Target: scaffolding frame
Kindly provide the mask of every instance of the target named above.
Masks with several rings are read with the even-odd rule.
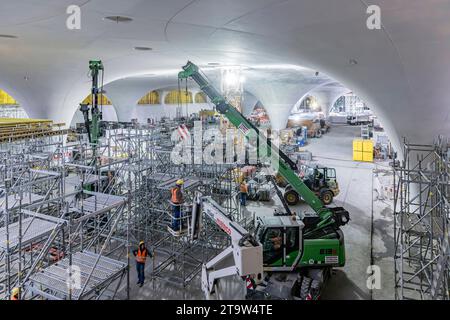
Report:
[[[449,178],[450,168],[448,143],[439,137],[433,145],[411,144],[405,138],[403,146],[404,161],[400,163],[394,162],[394,212],[395,266],[395,299],[449,299],[449,283],[450,279],[449,262],[449,230],[450,208],[448,201],[449,191]]]

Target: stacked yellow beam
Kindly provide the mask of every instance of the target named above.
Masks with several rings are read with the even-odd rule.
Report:
[[[26,119],[4,118],[0,118],[0,142],[7,142],[24,139],[57,135],[62,134],[66,134],[68,130],[62,130],[61,127],[65,124],[53,124],[53,121],[45,119]]]
[[[0,128],[15,126],[35,126],[50,125],[54,122],[52,120],[42,119],[37,119],[17,118],[0,118]]]
[[[18,104],[16,100],[9,95],[9,94],[4,91],[0,89],[0,105],[16,105]]]

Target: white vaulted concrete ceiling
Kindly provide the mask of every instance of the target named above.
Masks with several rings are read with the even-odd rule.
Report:
[[[0,86],[16,98],[31,117],[48,117],[68,123],[80,100],[85,97],[90,85],[87,75],[88,59],[102,59],[106,68],[105,83],[127,77],[178,69],[189,59],[198,64],[205,65],[211,62],[239,65],[296,65],[320,71],[353,91],[370,105],[381,120],[397,146],[403,135],[416,142],[431,142],[436,134],[449,134],[450,67],[450,0],[188,0],[0,0],[0,34],[16,35],[17,39],[0,38]],[[267,92],[271,86],[271,76],[266,82],[255,84],[255,90],[267,96],[260,98],[271,116],[286,112],[282,97],[290,97],[292,88],[287,84],[285,94],[274,99]],[[382,30],[369,30],[366,26],[366,8],[370,3],[381,6]],[[66,7],[73,4],[81,5],[81,30],[67,30],[66,25]],[[102,18],[112,15],[121,15],[133,18],[133,22],[117,24]],[[148,46],[154,50],[141,52],[132,49],[136,46]],[[348,62],[352,59],[357,60],[356,66]]]
[[[316,75],[314,70],[292,66],[275,66],[260,65],[251,67],[245,66],[240,66],[240,76],[245,79],[244,86],[245,91],[243,107],[243,112],[246,116],[252,111],[258,99],[264,105],[269,106],[267,110],[273,129],[282,129],[286,127],[288,117],[292,108],[297,101],[313,90],[330,90],[334,89],[332,80],[324,74]],[[165,74],[130,77],[113,81],[105,86],[108,97],[112,100],[121,119],[121,114],[126,115],[127,111],[144,95],[150,90],[171,89],[178,89],[177,72],[169,72]],[[236,68],[236,66],[226,66],[212,67],[207,65],[201,68],[203,73],[216,88],[221,88],[221,73],[222,69]],[[199,91],[198,86],[192,80],[188,84],[190,90]],[[180,88],[184,89],[186,84],[182,83]]]

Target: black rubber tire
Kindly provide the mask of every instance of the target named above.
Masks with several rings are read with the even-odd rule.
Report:
[[[292,206],[298,204],[300,199],[298,193],[294,190],[291,189],[291,190],[286,191],[283,196],[285,201],[290,205]]]
[[[300,297],[302,300],[306,300],[307,297],[310,292],[310,288],[312,281],[313,280],[307,277],[303,277],[303,278],[300,289]]]
[[[326,205],[328,205],[332,203],[333,202],[333,198],[334,196],[332,191],[330,190],[325,190],[320,193],[320,195],[321,201]]]

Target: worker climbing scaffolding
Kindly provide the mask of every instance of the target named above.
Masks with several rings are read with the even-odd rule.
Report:
[[[176,185],[171,190],[171,201],[173,212],[172,220],[172,224],[171,227],[173,231],[178,232],[179,232],[182,227],[182,226],[180,222],[181,216],[181,207],[183,203],[183,194],[181,189],[184,183],[185,182],[181,179],[180,179],[176,181]]]

